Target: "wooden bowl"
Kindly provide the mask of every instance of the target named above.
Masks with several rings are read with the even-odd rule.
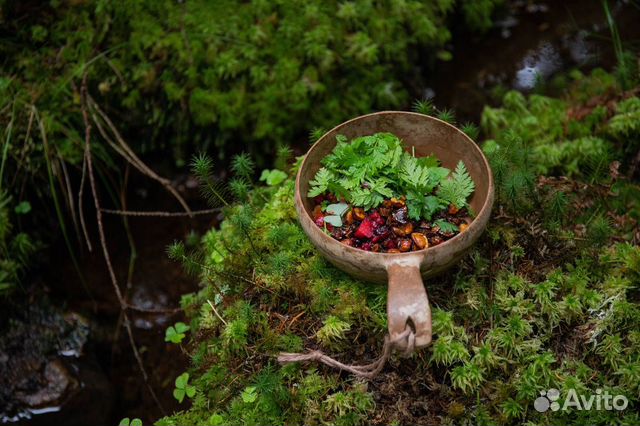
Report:
[[[465,134],[454,126],[435,118],[417,113],[386,111],[357,117],[337,126],[325,134],[311,147],[302,163],[296,178],[295,197],[296,210],[302,227],[321,254],[337,267],[355,277],[374,283],[388,283],[388,299],[387,306],[389,334],[393,341],[410,326],[415,337],[415,347],[424,347],[430,343],[432,336],[431,313],[423,279],[442,272],[460,260],[484,230],[489,219],[494,198],[493,176],[487,160],[479,147]],[[307,197],[310,182],[321,166],[321,160],[330,153],[336,144],[336,135],[344,135],[350,140],[358,136],[371,135],[379,132],[389,132],[399,136],[408,151],[414,148],[416,156],[435,155],[441,162],[443,166],[453,170],[459,161],[463,161],[476,186],[469,205],[477,215],[465,231],[438,245],[418,251],[403,253],[375,253],[348,246],[327,235],[315,224],[311,213],[313,209],[312,199]],[[405,340],[395,345],[400,349],[406,349],[409,342]]]

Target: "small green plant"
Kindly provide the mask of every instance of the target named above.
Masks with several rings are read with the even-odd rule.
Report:
[[[480,130],[479,130],[478,126],[473,123],[469,122],[467,122],[462,125],[461,130],[468,136],[473,140],[475,140],[478,138]]]
[[[469,352],[464,343],[457,340],[454,340],[452,336],[443,336],[436,340],[432,346],[432,354],[431,358],[436,364],[443,365],[451,365],[457,362],[465,361],[469,359]]]
[[[465,393],[469,393],[479,388],[484,379],[481,367],[472,363],[464,363],[463,365],[454,367],[451,373],[452,386],[459,389]]]
[[[12,218],[11,209],[12,197],[5,192],[0,191],[0,296],[8,295],[19,286],[29,264],[32,260],[37,249],[38,245],[27,233],[16,230]],[[24,215],[30,212],[31,208],[29,202],[24,201],[19,203],[13,208],[13,212],[17,215]]]
[[[120,421],[118,426],[143,426],[142,419],[136,418],[131,419],[127,417],[120,420]]]
[[[242,401],[248,404],[254,403],[258,397],[255,386],[248,386],[242,391],[241,395]]]
[[[431,99],[421,99],[414,101],[412,108],[414,112],[420,113],[426,115],[431,115],[435,112],[435,108]]]
[[[260,181],[264,181],[267,185],[272,186],[276,186],[280,184],[287,178],[287,174],[280,170],[275,169],[271,170],[263,170],[260,177]]]
[[[27,201],[22,201],[15,206],[14,210],[16,214],[24,215],[29,213],[31,210],[31,204]]]
[[[209,417],[208,421],[208,425],[211,426],[222,426],[224,423],[224,417],[218,413],[214,413]]]
[[[346,332],[350,330],[351,326],[349,323],[342,320],[335,316],[331,315],[326,318],[323,325],[316,334],[319,341],[328,346],[344,338]]]
[[[353,389],[348,391],[338,392],[332,394],[326,397],[322,404],[330,412],[335,416],[338,424],[343,423],[357,425],[366,423],[366,415],[374,408],[375,404],[370,394],[366,392],[364,386],[357,386]]]
[[[455,118],[455,114],[454,110],[445,108],[441,110],[438,110],[436,116],[437,118],[450,124],[455,124],[456,120]]]
[[[178,344],[182,342],[182,340],[186,337],[185,333],[190,330],[190,326],[189,326],[182,322],[178,322],[173,326],[168,327],[165,332],[165,342],[169,342]]]
[[[184,373],[176,378],[175,383],[175,388],[173,392],[174,398],[180,403],[182,403],[185,397],[192,398],[195,396],[196,391],[196,387],[188,383],[190,377],[188,373]]]

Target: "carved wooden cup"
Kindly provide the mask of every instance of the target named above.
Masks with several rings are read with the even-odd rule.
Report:
[[[480,148],[467,136],[454,126],[432,117],[416,113],[387,111],[357,117],[337,126],[325,134],[310,148],[297,174],[295,193],[295,204],[301,226],[322,255],[338,268],[360,279],[376,283],[388,283],[388,299],[387,306],[389,335],[398,349],[409,349],[427,346],[432,340],[431,312],[423,279],[438,274],[455,264],[468,250],[484,230],[489,219],[494,198],[494,187],[492,174],[488,163]],[[350,139],[360,136],[373,134],[378,132],[389,132],[399,136],[408,151],[414,147],[416,156],[436,155],[444,167],[454,169],[459,160],[463,161],[476,186],[470,205],[476,216],[465,231],[438,245],[418,251],[403,253],[375,253],[348,246],[327,235],[314,223],[311,214],[313,208],[312,199],[308,198],[309,183],[321,166],[321,160],[330,153],[336,144],[336,136],[340,134]],[[414,342],[407,339],[397,340],[407,327],[412,327]]]

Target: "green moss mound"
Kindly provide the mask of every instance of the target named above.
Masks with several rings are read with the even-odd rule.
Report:
[[[190,408],[160,420],[159,425],[200,424],[559,424],[637,424],[640,389],[640,309],[637,287],[640,277],[640,253],[637,230],[639,185],[620,176],[631,165],[621,157],[628,146],[619,139],[637,140],[638,129],[632,119],[639,98],[615,93],[616,105],[605,114],[596,109],[577,118],[573,110],[582,104],[570,96],[564,100],[508,93],[503,108],[485,111],[484,130],[492,139],[484,145],[497,176],[498,198],[490,225],[471,253],[456,267],[427,283],[433,310],[434,343],[406,359],[395,355],[377,378],[367,382],[319,365],[278,365],[274,357],[281,351],[320,349],[345,362],[369,362],[378,356],[386,329],[386,287],[357,281],[328,264],[315,250],[297,223],[293,202],[294,185],[291,178],[275,186],[253,188],[245,202],[228,209],[220,228],[209,231],[194,249],[177,244],[170,252],[202,277],[202,291],[183,297],[183,305],[191,321],[190,342],[184,346],[192,354],[191,383],[197,389]],[[562,403],[572,389],[587,398],[598,391],[628,398],[625,410],[566,410],[538,412],[533,405],[542,390],[559,389]],[[607,164],[606,171],[587,166],[593,148],[583,149],[583,138],[591,138],[615,159],[624,160],[620,170]],[[555,149],[564,153],[555,157],[541,154]]]

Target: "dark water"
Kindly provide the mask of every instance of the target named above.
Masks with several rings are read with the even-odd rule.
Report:
[[[94,332],[93,346],[88,351],[93,353],[110,383],[113,409],[105,418],[92,420],[92,424],[116,424],[123,417],[139,417],[148,425],[166,413],[187,407],[186,403],[180,406],[172,395],[175,378],[188,368],[188,359],[179,345],[165,343],[164,334],[167,327],[185,319],[181,312],[153,313],[129,311],[136,343],[141,353],[141,357],[150,377],[149,381],[160,401],[162,409],[153,400],[144,382],[124,328],[120,326],[122,319],[101,251],[97,250],[98,237],[93,235],[94,253],[83,257],[81,265],[82,272],[92,293],[90,296],[84,291],[70,262],[66,261],[64,250],[58,249],[59,260],[54,258],[51,280],[56,282],[53,295],[60,298],[71,294],[67,306],[70,311],[87,312],[91,315]],[[120,284],[130,304],[148,310],[170,310],[179,306],[180,296],[198,289],[197,281],[185,274],[180,265],[166,257],[166,246],[176,240],[186,240],[192,232],[202,233],[217,224],[215,216],[199,216],[194,219],[184,218],[142,218],[130,217],[128,221],[131,241],[135,244],[137,255],[130,280],[131,244],[120,217],[106,215],[105,229],[114,266]],[[146,210],[181,211],[178,203],[159,186],[138,175],[130,187],[130,210]],[[175,180],[176,186],[194,209],[204,208],[196,190],[196,182],[184,176]],[[71,412],[80,425],[89,419],[81,413],[87,406],[77,405],[69,404],[81,411]],[[63,412],[61,418],[69,425],[69,417]]]
[[[15,329],[16,338],[0,348],[0,352],[11,358],[20,373],[16,377],[2,378],[18,384],[17,388],[24,389],[15,399],[29,404],[30,408],[11,407],[7,413],[3,406],[0,422],[36,425],[58,424],[73,425],[115,425],[124,417],[139,417],[148,425],[163,415],[188,406],[185,402],[181,407],[172,396],[175,377],[188,369],[188,359],[179,345],[164,343],[165,328],[185,319],[181,312],[170,312],[179,305],[180,296],[198,289],[197,281],[184,273],[181,266],[166,257],[166,246],[175,240],[186,240],[193,231],[202,233],[219,223],[214,215],[198,216],[194,219],[184,218],[128,218],[130,240],[120,216],[104,215],[105,231],[112,260],[120,287],[130,304],[148,310],[169,310],[165,313],[148,313],[129,311],[135,340],[155,391],[163,408],[159,408],[149,393],[132,352],[119,307],[100,248],[97,231],[91,230],[92,252],[79,253],[80,271],[86,282],[82,283],[62,240],[54,244],[47,254],[48,270],[40,277],[33,291],[34,309],[19,306],[9,316],[19,321],[9,326]],[[178,203],[159,185],[142,176],[132,174],[128,190],[129,210],[149,210],[180,211]],[[203,208],[194,180],[183,175],[173,179],[176,187],[194,209]],[[95,224],[95,211],[91,208],[92,198],[85,199],[87,224]],[[130,278],[131,240],[137,253]],[[101,196],[104,206],[110,207],[108,193]],[[82,339],[74,338],[82,329],[86,331]]]
[[[455,56],[448,62],[437,62],[413,88],[416,97],[434,97],[437,107],[455,108],[459,121],[478,121],[483,105],[497,103],[499,92],[512,88],[526,92],[535,90],[566,70],[574,68],[586,70],[602,65],[609,68],[616,63],[602,4],[598,1],[564,1],[544,3],[515,2],[502,15],[495,28],[482,37],[470,35],[462,22],[455,23],[450,48]],[[49,297],[64,307],[65,315],[77,318],[91,331],[87,339],[66,352],[62,350],[46,372],[53,376],[59,367],[65,369],[75,385],[62,400],[22,413],[31,418],[5,417],[1,421],[29,424],[116,424],[123,417],[139,417],[148,425],[163,414],[146,389],[121,322],[120,312],[98,244],[97,235],[92,235],[94,253],[81,255],[81,271],[91,292],[90,296],[77,275],[62,243],[54,245],[50,252],[50,268],[42,279]],[[175,239],[185,239],[193,229],[202,232],[216,223],[214,217],[201,217],[196,220],[181,218],[129,218],[129,230],[138,253],[131,279],[127,286],[131,249],[122,221],[118,217],[107,216],[106,227],[111,253],[119,281],[131,304],[149,309],[169,309],[177,306],[181,295],[195,290],[198,284],[165,256],[165,247]],[[188,359],[179,346],[163,342],[166,326],[183,319],[180,313],[148,314],[132,312],[131,317],[136,341],[150,376],[150,382],[167,413],[187,407],[187,403],[179,405],[172,396],[174,378],[187,368]],[[178,210],[177,203],[158,187],[139,176],[132,175],[128,208],[132,210]],[[627,2],[612,3],[612,10],[624,41],[640,40],[640,9]],[[176,185],[196,208],[199,201],[192,182],[185,177],[176,178]],[[88,211],[87,217],[93,219],[93,212]]]
[[[450,47],[454,58],[449,62],[439,62],[420,87],[416,87],[416,93],[422,97],[433,97],[437,106],[455,109],[459,121],[478,121],[484,104],[497,105],[500,99],[499,94],[506,89],[515,89],[526,93],[537,89],[549,94],[558,94],[558,89],[552,85],[553,78],[568,70],[577,69],[587,72],[598,66],[611,69],[617,64],[602,1],[566,0],[553,2],[533,2],[525,1],[513,2],[507,12],[502,14],[491,31],[482,37],[474,36],[467,31],[463,23],[458,22],[452,31],[454,36]],[[640,4],[635,5],[627,1],[610,2],[610,9],[626,47],[637,47],[640,39]]]

